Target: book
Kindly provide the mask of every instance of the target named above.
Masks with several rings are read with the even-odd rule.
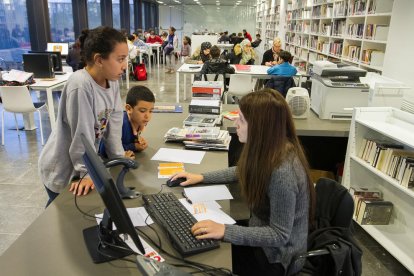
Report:
[[[180,105],[155,105],[153,111],[155,113],[182,113],[183,111],[183,107]]]
[[[33,76],[33,73],[13,69],[3,75],[2,77],[4,81],[15,81],[21,83],[25,83],[29,78]]]
[[[239,118],[239,110],[235,110],[233,111],[224,111],[222,112],[222,116],[227,119],[233,121],[238,118]]]
[[[220,124],[221,122],[221,117],[220,115],[200,114],[190,114],[183,122],[184,127],[185,126],[208,126],[212,127]]]
[[[393,208],[392,202],[386,201],[379,201],[363,200],[356,220],[362,225],[385,225],[389,224]]]
[[[251,70],[251,66],[249,65],[236,64],[234,65],[237,71],[244,72],[250,72]]]

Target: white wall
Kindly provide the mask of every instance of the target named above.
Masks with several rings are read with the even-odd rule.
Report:
[[[385,76],[400,81],[411,87],[410,93],[414,95],[414,72],[413,68],[414,60],[414,32],[413,28],[414,24],[414,1],[410,0],[394,0],[394,3],[390,25],[385,58],[384,57],[383,74]]]
[[[240,6],[236,7],[232,6],[220,6],[220,10],[217,10],[217,6],[209,5],[205,5],[204,10],[197,5],[189,5],[181,6],[177,5],[171,6],[165,6],[163,5],[159,7],[159,16],[160,26],[163,30],[173,25],[178,30],[183,30],[184,34],[190,36],[194,32],[207,30],[211,32],[221,32],[227,30],[230,34],[234,32],[237,33],[245,29],[251,34],[254,40],[255,34],[255,13],[256,9],[253,7]]]

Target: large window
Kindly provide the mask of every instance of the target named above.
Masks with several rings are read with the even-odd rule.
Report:
[[[134,18],[135,20],[134,13],[134,0],[129,0],[130,8],[130,32],[131,34],[134,33],[135,29],[135,23]]]
[[[113,28],[120,30],[121,26],[120,11],[120,5],[119,0],[112,0],[112,5],[113,23]]]
[[[100,0],[89,0],[87,1],[88,19],[88,25],[90,29],[92,29],[98,27],[102,25],[101,16]]]
[[[52,42],[75,42],[75,37],[74,30],[72,6],[72,0],[48,0],[49,15],[50,19],[51,32],[51,36]]]
[[[0,67],[4,70],[17,69],[21,69],[22,54],[31,48],[28,25],[26,4],[26,0],[8,0],[6,1],[0,0]]]

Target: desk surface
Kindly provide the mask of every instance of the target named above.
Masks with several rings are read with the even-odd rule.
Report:
[[[126,275],[138,274],[134,264],[119,260],[97,265],[92,262],[83,240],[82,230],[96,224],[95,220],[84,217],[76,210],[73,195],[65,191],[39,216],[0,258],[0,266],[4,275]],[[145,193],[157,193],[166,179],[157,179],[157,169],[159,161],[151,161],[150,158],[155,154],[159,147],[178,148],[183,148],[182,144],[171,143],[165,144],[163,138],[166,131],[173,126],[181,126],[186,114],[157,113],[153,115],[153,119],[143,134],[150,146],[143,152],[137,154],[136,159],[140,164],[139,169],[130,171],[126,177],[126,185],[136,187],[138,191]],[[219,267],[231,268],[231,246],[227,243],[221,243],[220,248],[215,250],[195,255],[188,259],[194,261],[201,262]],[[207,152],[201,165],[185,164],[186,170],[194,172],[210,171],[227,167],[227,152]],[[87,196],[78,198],[78,204],[82,210],[90,214],[101,213],[104,205],[95,190]],[[158,231],[163,241],[163,246],[170,252],[174,252],[162,231]],[[127,207],[132,207],[142,205],[142,199],[124,201]],[[178,194],[182,191],[182,187],[170,188],[164,186],[163,191],[172,191]],[[230,203],[226,201],[219,201],[225,211],[230,212]],[[154,238],[156,237],[147,227],[142,228]],[[113,169],[112,174],[117,176],[117,171]]]
[[[55,75],[55,79],[51,80],[47,80],[35,78],[35,83],[29,86],[33,89],[47,88],[50,87],[66,82],[72,73],[68,72],[66,74],[60,75]]]
[[[73,195],[66,190],[26,230],[10,247],[0,258],[0,266],[4,275],[111,275],[118,274],[127,275],[138,274],[134,264],[119,260],[97,265],[92,263],[83,240],[82,230],[96,224],[95,220],[84,217],[75,208]],[[178,148],[183,148],[182,144],[164,143],[163,136],[168,129],[173,126],[180,126],[187,115],[186,113],[155,113],[151,122],[143,134],[150,146],[143,152],[136,155],[136,159],[140,164],[139,168],[128,173],[125,179],[127,185],[136,187],[138,191],[145,193],[157,193],[165,180],[157,178],[158,161],[151,161],[150,158],[155,154],[159,147]],[[347,136],[350,122],[336,121],[324,121],[317,118],[312,112],[308,120],[294,120],[299,135],[329,136]],[[215,266],[231,268],[231,246],[227,243],[221,243],[221,248],[189,257],[190,260],[201,262]],[[192,172],[204,172],[228,167],[226,152],[215,152],[211,151],[206,153],[201,165],[185,164],[185,170]],[[90,214],[100,213],[103,209],[103,205],[97,193],[94,191],[87,196],[78,198],[78,204],[82,210]],[[246,209],[236,200],[220,201],[223,209],[236,219],[245,218]],[[124,201],[127,207],[132,207],[142,205],[142,199]],[[159,230],[165,248],[171,252],[171,245]],[[178,194],[182,191],[182,187],[172,188],[164,187],[163,191],[172,191]],[[224,105],[225,110],[235,110],[237,105]],[[224,119],[224,127],[232,126],[233,122]],[[237,190],[237,185],[229,185],[235,199],[234,191]],[[154,238],[154,234],[145,226],[144,230]],[[111,172],[116,176],[118,171],[114,168]],[[183,104],[184,110],[187,110],[187,105]]]

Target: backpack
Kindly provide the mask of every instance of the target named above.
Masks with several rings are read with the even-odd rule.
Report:
[[[147,80],[147,74],[146,67],[144,63],[139,64],[135,65],[133,73],[134,76],[137,81],[142,81]]]

